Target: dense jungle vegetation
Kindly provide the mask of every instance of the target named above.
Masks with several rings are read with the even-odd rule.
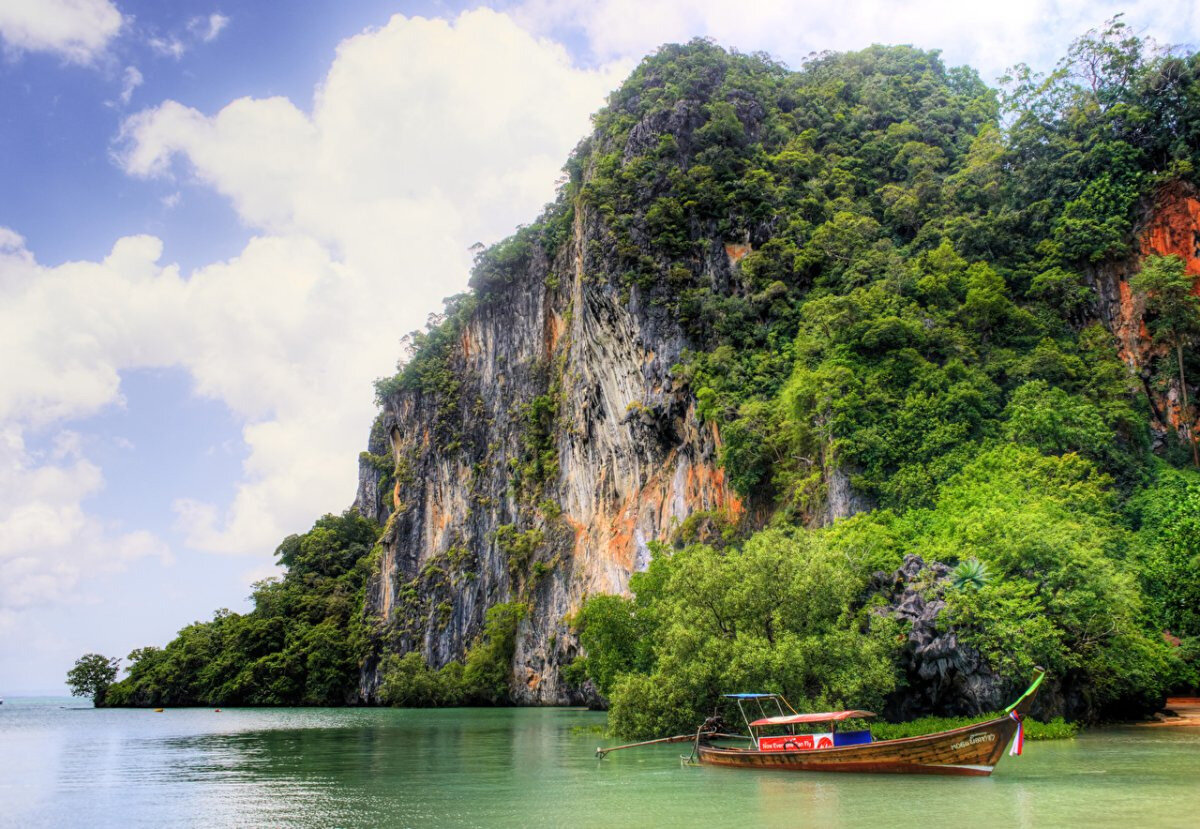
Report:
[[[362,598],[379,527],[351,511],[344,515],[322,517],[307,534],[288,537],[277,550],[278,562],[288,568],[284,577],[255,583],[252,596],[255,608],[244,615],[220,609],[210,622],[197,622],[183,629],[166,647],[144,647],[129,654],[129,677],[111,686],[104,701],[109,705],[339,705],[354,701],[358,674],[358,651],[363,633]]]
[[[277,550],[278,563],[287,568],[284,577],[255,583],[251,598],[255,608],[245,615],[219,610],[212,621],[188,625],[165,648],[145,647],[131,653],[128,677],[110,686],[100,700],[109,706],[252,705],[346,705],[358,701],[359,672],[365,643],[364,588],[377,560],[379,527],[352,510],[339,516],[325,515],[309,532],[287,537]],[[491,607],[483,636],[467,653],[465,665],[454,663],[439,672],[413,669],[412,654],[395,660],[396,667],[381,693],[383,701],[409,705],[419,699],[425,704],[492,704],[505,701],[516,627],[524,608],[513,602]]]
[[[452,425],[457,381],[446,362],[470,313],[508,283],[539,245],[550,256],[567,240],[577,210],[599,217],[610,244],[586,253],[599,278],[681,325],[691,345],[674,372],[724,439],[720,462],[736,490],[770,522],[754,533],[730,516],[704,516],[710,529],[660,540],[648,571],[633,575],[631,597],[593,596],[572,621],[587,654],[566,668],[569,681],[593,684],[611,704],[610,724],[622,736],[657,735],[691,729],[725,690],[779,690],[798,707],[882,707],[911,680],[906,622],[887,610],[875,574],[893,572],[910,553],[955,569],[921,589],[944,604],[937,621],[995,673],[1021,682],[1035,663],[1045,666],[1083,717],[1126,716],[1154,708],[1164,692],[1200,683],[1200,485],[1189,434],[1159,422],[1150,400],[1199,377],[1200,303],[1178,258],[1148,258],[1136,280],[1161,357],[1140,377],[1130,373],[1098,316],[1094,269],[1136,255],[1138,225],[1164,185],[1196,183],[1200,166],[1200,54],[1156,49],[1116,19],[1078,40],[1046,76],[1018,66],[993,90],[970,68],[946,68],[937,53],[902,46],[814,56],[794,72],[762,55],[731,54],[704,40],[658,50],[615,92],[567,166],[568,182],[538,222],[479,255],[469,294],[451,299],[440,323],[414,336],[412,357],[396,376],[378,382],[379,397],[407,389],[437,395]],[[327,704],[353,701],[363,638],[362,596],[379,527],[351,513],[321,519],[309,534],[286,539],[278,553],[287,575],[255,586],[255,611],[191,625],[166,647],[135,651],[130,676],[108,690],[108,704]],[[386,668],[383,700],[402,705],[504,702],[520,605],[499,605],[464,662],[433,670],[415,654],[393,658]],[[747,246],[735,286],[717,285],[703,271],[706,252],[728,244]],[[845,476],[859,501],[859,514],[816,530],[835,475]]]
[[[1133,284],[1147,298],[1147,324],[1168,347],[1142,384],[1118,358],[1114,339],[1098,321],[1091,269],[1136,254],[1136,225],[1164,184],[1194,181],[1200,158],[1200,55],[1154,50],[1117,19],[1078,40],[1055,70],[1044,77],[1018,66],[997,94],[968,69],[947,69],[936,55],[902,47],[817,56],[794,74],[758,56],[728,55],[704,43],[668,48],[644,62],[600,119],[591,149],[597,174],[581,188],[581,200],[610,216],[618,238],[648,236],[651,244],[630,244],[629,279],[652,290],[654,268],[679,282],[667,302],[689,327],[696,348],[677,369],[724,438],[722,463],[739,493],[772,509],[771,527],[744,538],[733,532],[659,553],[632,581],[633,597],[593,596],[575,619],[587,656],[571,667],[611,701],[610,725],[625,737],[679,732],[710,711],[722,691],[771,689],[814,711],[843,706],[884,707],[907,681],[905,624],[883,608],[871,575],[896,569],[909,553],[957,567],[952,579],[926,585],[925,592],[946,602],[937,622],[999,674],[1022,680],[1036,663],[1047,667],[1063,694],[1087,697],[1074,711],[1089,717],[1128,716],[1154,708],[1164,691],[1197,684],[1200,489],[1186,430],[1152,428],[1148,395],[1194,372],[1200,307],[1178,257],[1149,257]],[[669,136],[642,157],[623,163],[603,150],[622,146],[633,123],[702,93],[707,103],[689,168],[679,166]],[[753,244],[740,266],[745,290],[722,294],[667,261],[686,261],[700,243],[696,228]],[[798,528],[819,511],[838,470],[870,509],[819,531]]]

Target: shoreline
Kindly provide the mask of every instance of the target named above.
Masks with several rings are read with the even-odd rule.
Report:
[[[1161,727],[1184,728],[1195,727],[1200,729],[1200,697],[1169,697],[1162,711],[1155,714],[1155,720],[1136,723],[1137,727]]]

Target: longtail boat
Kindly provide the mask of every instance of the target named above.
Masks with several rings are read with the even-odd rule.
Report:
[[[951,730],[908,738],[874,741],[869,730],[837,731],[837,723],[875,716],[872,712],[857,710],[817,713],[785,713],[786,700],[778,694],[726,694],[736,702],[750,733],[750,747],[718,745],[713,729],[702,728],[695,734],[693,758],[704,764],[745,768],[803,771],[901,773],[989,776],[1011,741],[1011,754],[1020,754],[1023,740],[1023,720],[1028,714],[1045,673],[1039,668],[1031,686],[997,718]],[[828,722],[830,730],[817,733],[799,733],[796,726],[807,726]],[[762,716],[752,721],[746,708],[754,703]],[[767,717],[764,706],[774,702],[780,715]],[[765,731],[782,731],[786,733],[769,735]]]

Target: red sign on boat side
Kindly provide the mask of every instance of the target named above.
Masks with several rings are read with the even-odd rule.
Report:
[[[832,733],[820,733],[818,734],[786,735],[762,737],[758,741],[758,747],[760,751],[785,751],[808,750],[832,748],[834,746]]]

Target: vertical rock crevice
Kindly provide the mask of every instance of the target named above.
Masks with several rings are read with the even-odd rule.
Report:
[[[372,633],[371,653],[363,667],[360,692],[368,700],[376,696],[384,655],[419,650],[435,668],[461,657],[482,629],[487,608],[504,601],[524,601],[530,609],[519,629],[513,667],[514,700],[528,705],[591,702],[589,691],[566,687],[559,672],[578,652],[568,619],[588,594],[627,592],[630,574],[648,565],[652,540],[665,540],[693,512],[716,509],[738,516],[743,508],[717,463],[718,434],[698,419],[690,394],[672,382],[671,371],[687,342],[679,327],[636,289],[622,290],[602,254],[609,241],[600,222],[578,205],[569,238],[550,259],[538,246],[506,284],[481,291],[447,360],[458,399],[451,404],[443,394],[407,389],[388,396],[360,464],[359,509],[387,523],[377,569],[367,586],[366,610]],[[377,460],[390,452],[396,466],[390,480]]]

